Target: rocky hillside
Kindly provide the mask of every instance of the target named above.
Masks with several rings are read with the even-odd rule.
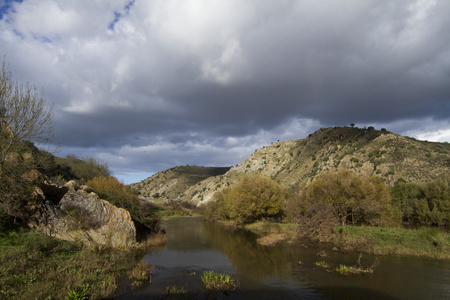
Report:
[[[137,191],[143,198],[154,198],[175,199],[180,198],[187,189],[195,185],[208,178],[225,174],[231,167],[210,167],[188,166],[178,166],[173,168],[160,172],[138,183],[131,184],[130,187]]]
[[[407,181],[416,182],[425,182],[448,173],[450,166],[450,144],[421,141],[391,133],[383,129],[378,131],[372,127],[366,129],[347,127],[337,127],[333,128],[323,128],[303,139],[279,142],[256,150],[254,154],[224,174],[208,178],[198,183],[192,185],[186,190],[178,189],[178,199],[190,201],[198,205],[211,200],[215,192],[236,183],[244,173],[260,174],[273,179],[287,187],[294,187],[302,183],[310,182],[319,175],[332,171],[343,169],[350,169],[358,173],[378,176],[384,179],[387,184],[391,185],[401,178]],[[164,192],[163,184],[174,185],[178,178],[171,177],[170,181],[159,183],[161,187],[159,194]],[[153,181],[152,177],[143,182]]]

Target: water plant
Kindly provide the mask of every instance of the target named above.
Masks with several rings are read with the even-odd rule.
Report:
[[[373,268],[367,268],[365,269],[361,267],[351,266],[340,264],[339,267],[335,268],[337,269],[335,270],[343,275],[349,275],[368,274],[372,274],[374,270]]]
[[[186,294],[188,292],[186,288],[185,287],[181,287],[177,286],[173,285],[175,286],[167,287],[167,295],[179,295]]]
[[[209,270],[211,271],[204,271],[202,277],[202,282],[205,287],[206,288],[210,290],[232,290],[236,289],[239,285],[239,282],[235,279],[230,276],[230,275],[223,273],[216,273],[215,271]]]
[[[320,262],[315,262],[315,265],[322,268],[328,268],[330,267],[327,262],[323,261],[318,261]]]
[[[143,261],[141,261],[132,269],[129,275],[129,278],[133,287],[137,287],[141,286],[146,282],[151,282],[151,269],[154,267]]]

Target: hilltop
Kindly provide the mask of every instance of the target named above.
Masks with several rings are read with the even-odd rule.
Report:
[[[390,186],[400,179],[410,182],[426,182],[448,173],[450,165],[450,144],[422,141],[392,133],[384,129],[344,127],[321,128],[304,139],[277,142],[257,150],[248,158],[225,173],[213,175],[203,179],[197,176],[198,181],[188,180],[184,176],[183,172],[174,172],[178,167],[157,174],[136,185],[140,191],[147,189],[154,193],[192,202],[198,205],[210,201],[215,192],[237,183],[243,174],[259,174],[277,181],[284,186],[293,188],[301,184],[313,181],[316,177],[329,172],[344,169],[349,169],[357,173],[379,176]]]
[[[142,197],[153,198],[177,199],[189,188],[208,178],[225,174],[226,172],[230,170],[230,167],[211,167],[189,166],[178,166],[173,168],[160,172],[138,183],[130,184],[130,187],[137,191]]]

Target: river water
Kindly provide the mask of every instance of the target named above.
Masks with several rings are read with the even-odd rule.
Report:
[[[164,247],[146,254],[143,259],[156,267],[152,271],[152,281],[143,287],[118,297],[117,299],[165,299],[167,295],[166,289],[173,286],[182,287],[190,293],[184,299],[450,299],[450,261],[440,261],[424,258],[362,255],[360,261],[364,267],[379,263],[372,275],[364,275],[344,276],[333,270],[340,264],[355,265],[359,257],[359,253],[344,254],[325,248],[320,248],[300,242],[294,244],[272,247],[264,247],[256,243],[256,234],[242,230],[232,230],[221,225],[207,222],[200,219],[175,219],[166,222],[167,243]],[[228,273],[239,280],[240,286],[237,290],[226,293],[222,292],[208,292],[201,285],[201,274],[206,270]],[[326,269],[319,267],[314,263],[324,261],[331,267]]]

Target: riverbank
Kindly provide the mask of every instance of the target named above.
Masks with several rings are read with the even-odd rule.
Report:
[[[370,253],[378,255],[403,255],[429,257],[435,259],[450,259],[450,234],[441,229],[433,227],[424,227],[416,229],[373,227],[345,226],[347,227],[337,227],[337,235],[334,242],[340,250],[347,251],[358,251]]]
[[[50,237],[23,228],[0,230],[0,275],[0,299],[105,299],[113,297],[116,293],[119,283],[123,286],[127,280],[133,283],[133,272],[139,265],[144,251],[149,247],[153,249],[165,243],[165,236],[161,234],[149,237],[136,248],[129,251],[123,251],[108,249],[88,248],[80,242],[70,242]]]
[[[128,252],[88,249],[80,243],[68,242],[21,229],[0,233],[0,259],[2,263],[0,267],[0,298],[11,299],[63,299],[70,294],[75,295],[85,295],[92,299],[102,299],[113,296],[116,290],[119,278],[125,274],[132,264],[132,255]]]
[[[438,228],[430,227],[424,227],[416,229],[394,228],[359,226],[336,227],[336,228],[329,238],[334,249],[346,252],[361,252],[379,255],[403,255],[427,257],[435,259],[450,259],[450,234]],[[288,243],[302,236],[301,235],[298,224],[275,223],[269,222],[259,222],[251,224],[245,225],[244,228],[261,236],[258,240],[259,243],[266,246],[272,246],[281,243]],[[306,236],[311,240],[315,241],[314,236]]]

